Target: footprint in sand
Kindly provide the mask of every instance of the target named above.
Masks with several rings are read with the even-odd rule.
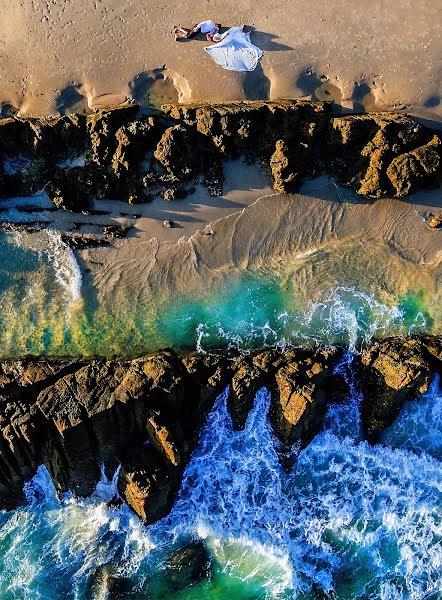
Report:
[[[296,86],[300,89],[305,96],[310,96],[313,100],[326,101],[332,101],[338,105],[342,105],[342,96],[343,96],[341,88],[331,82],[327,76],[323,74],[320,78],[313,70],[306,70],[305,72],[301,73],[296,82]]]

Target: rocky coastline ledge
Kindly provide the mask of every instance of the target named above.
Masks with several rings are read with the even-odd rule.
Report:
[[[124,105],[108,110],[98,110],[89,115],[74,115],[42,119],[11,117],[0,119],[0,197],[6,198],[31,195],[43,189],[56,206],[75,211],[88,211],[92,199],[119,199],[133,204],[146,202],[159,195],[169,201],[185,197],[197,182],[205,185],[213,196],[222,194],[223,178],[223,162],[240,156],[261,166],[271,177],[276,192],[294,193],[306,178],[325,172],[364,196],[377,198],[387,195],[401,198],[420,188],[438,187],[440,180],[441,139],[439,133],[405,114],[387,112],[340,115],[333,114],[332,103],[297,100],[241,101],[221,103],[168,104],[149,116],[136,105]]]
[[[359,386],[362,392],[361,413],[364,433],[369,442],[375,442],[383,428],[391,424],[405,401],[414,399],[427,390],[434,374],[442,372],[442,337],[419,336],[407,338],[390,338],[374,342],[352,357],[353,382],[349,381],[344,368],[349,356],[345,348],[296,348],[283,352],[267,349],[247,356],[230,357],[223,355],[181,354],[169,350],[128,360],[112,359],[65,360],[27,357],[1,361],[0,369],[0,509],[11,509],[21,502],[24,483],[33,476],[41,463],[45,465],[59,494],[70,489],[75,496],[86,496],[92,493],[100,478],[102,465],[110,477],[119,466],[118,489],[121,497],[145,523],[151,523],[168,514],[179,489],[184,469],[197,442],[200,430],[217,397],[229,386],[227,403],[234,427],[243,428],[258,389],[266,385],[271,391],[270,417],[281,461],[288,461],[294,450],[305,447],[321,429],[328,404],[342,401],[348,394],[349,384]]]

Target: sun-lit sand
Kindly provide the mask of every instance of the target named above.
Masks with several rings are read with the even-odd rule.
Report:
[[[436,0],[423,0],[417,3],[406,0],[375,2],[367,0],[331,0],[321,3],[299,0],[271,2],[260,0],[225,0],[215,3],[187,0],[177,3],[148,0],[11,0],[3,5],[0,26],[0,100],[6,109],[28,115],[54,114],[116,104],[130,97],[144,102],[149,91],[154,102],[254,98],[303,97],[334,100],[348,110],[403,109],[435,121],[441,118],[440,91],[437,82],[441,64],[440,41],[440,3]],[[261,66],[251,74],[228,72],[215,65],[203,50],[204,40],[176,42],[172,33],[174,25],[190,25],[204,18],[212,18],[226,27],[246,24],[252,32],[252,40],[265,51]]]

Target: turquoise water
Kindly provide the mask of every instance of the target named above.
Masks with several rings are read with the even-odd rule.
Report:
[[[308,291],[300,281],[299,271],[286,272],[290,261],[280,270],[231,271],[204,293],[170,292],[166,295],[133,300],[129,291],[124,297],[112,293],[104,300],[98,300],[97,291],[89,277],[85,278],[76,253],[64,244],[59,233],[49,229],[31,235],[15,232],[0,235],[0,297],[2,308],[0,319],[0,352],[4,357],[28,355],[134,355],[167,347],[205,351],[232,348],[242,351],[268,346],[286,347],[291,344],[344,343],[353,347],[373,337],[422,331],[439,333],[442,329],[438,288],[423,289],[423,282],[408,275],[411,285],[393,290],[379,284],[375,276],[367,280],[366,273],[355,272],[351,284],[346,283],[348,272],[315,280],[314,275]]]
[[[226,407],[226,393],[219,397],[203,431],[199,445],[188,465],[178,499],[169,517],[147,528],[125,507],[113,507],[107,503],[115,495],[115,484],[103,477],[94,495],[86,500],[56,499],[48,474],[42,467],[27,487],[27,506],[0,515],[0,591],[2,599],[29,598],[175,598],[180,599],[211,598],[332,598],[433,599],[440,598],[442,472],[441,467],[442,395],[437,378],[426,395],[405,405],[396,423],[384,433],[381,445],[370,446],[360,438],[358,412],[359,397],[355,388],[345,404],[330,408],[324,431],[302,452],[290,473],[281,470],[267,417],[269,395],[265,388],[258,393],[244,431],[234,432]],[[211,567],[198,582],[173,577],[164,562],[169,552],[192,538],[203,542],[212,559]],[[125,590],[122,597],[109,592],[110,582]],[[104,564],[107,579],[97,575]]]
[[[116,502],[116,484],[104,476],[90,499],[57,498],[49,476],[42,466],[26,487],[27,504],[14,511],[0,513],[0,598],[41,600],[125,598],[178,599],[289,599],[432,599],[440,598],[442,473],[441,469],[442,395],[437,379],[428,394],[404,406],[401,415],[376,446],[369,446],[360,435],[359,394],[353,383],[351,353],[341,367],[351,384],[351,394],[344,405],[330,407],[324,431],[300,454],[291,472],[282,471],[267,418],[269,393],[261,389],[243,432],[234,432],[226,407],[226,393],[220,395],[201,435],[200,443],[187,468],[179,495],[170,516],[147,528],[127,508]],[[220,349],[247,350],[269,346],[285,348],[293,344],[344,343],[357,353],[360,344],[377,336],[442,331],[438,285],[398,258],[398,271],[387,278],[356,265],[359,248],[351,249],[342,262],[324,255],[306,259],[299,268],[289,260],[273,268],[229,272],[204,293],[180,292],[141,300],[119,295],[101,300],[77,253],[68,248],[57,232],[49,229],[30,236],[16,231],[0,234],[0,351],[3,356],[40,355],[133,355],[167,346],[213,352]],[[171,570],[166,563],[170,553],[193,539],[202,543],[211,560],[199,577]]]

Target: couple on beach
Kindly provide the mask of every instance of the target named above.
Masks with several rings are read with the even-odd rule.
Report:
[[[223,36],[219,32],[221,28],[221,24],[217,24],[212,20],[205,20],[195,25],[189,29],[179,26],[175,28],[175,34],[176,40],[181,38],[190,39],[196,37],[200,32],[206,35],[206,41],[220,42]]]
[[[213,45],[204,48],[215,61],[219,65],[228,70],[241,71],[253,71],[256,67],[263,54],[261,49],[254,45],[250,39],[250,32],[244,32],[243,27],[232,27],[222,34],[220,33],[221,25],[216,23],[212,20],[205,20],[195,25],[190,29],[179,26],[175,28],[175,39],[190,39],[196,37],[200,32],[206,35],[206,40],[213,42]]]

